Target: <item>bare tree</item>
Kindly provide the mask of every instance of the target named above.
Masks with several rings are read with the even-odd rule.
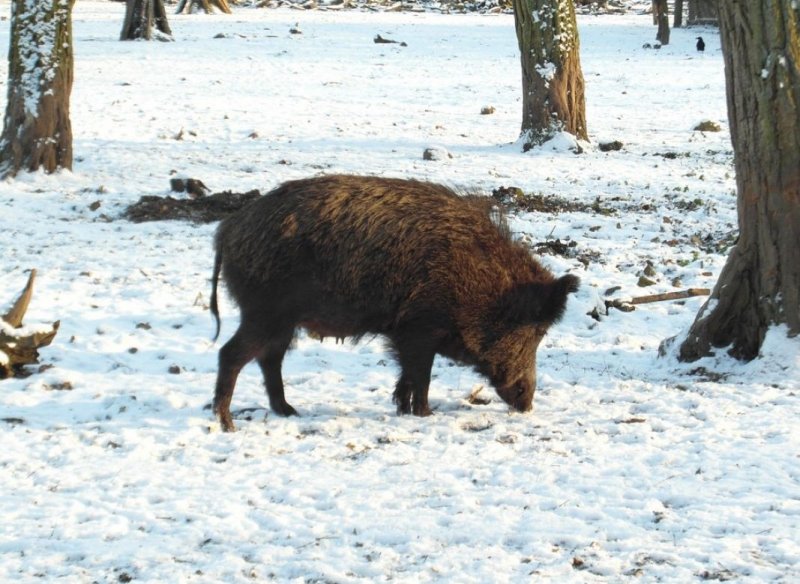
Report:
[[[48,173],[60,168],[72,169],[72,133],[69,112],[70,98],[73,79],[73,61],[71,11],[74,0],[41,0],[37,2],[14,0],[11,4],[11,32],[7,100],[3,132],[0,138],[0,176],[12,176],[24,169],[31,171],[42,169]]]
[[[524,150],[543,143],[561,131],[566,131],[581,139],[588,139],[586,124],[584,81],[580,62],[578,33],[573,0],[513,0],[516,31],[521,57],[522,79],[522,117],[521,134]]]
[[[163,0],[126,0],[126,14],[119,40],[150,40],[154,38],[167,41],[172,40],[172,33],[169,26]]]
[[[725,65],[729,122],[734,150],[738,196],[739,239],[731,252],[708,302],[703,306],[679,350],[680,360],[692,361],[711,353],[714,348],[730,347],[729,353],[738,359],[749,360],[757,356],[768,328],[774,325],[786,325],[790,337],[800,333],[800,13],[794,3],[769,0],[729,0],[720,3],[720,32]]]
[[[654,0],[653,4],[655,24],[659,27],[658,28],[656,39],[658,41],[663,45],[668,45],[670,40],[669,11],[667,0]]]

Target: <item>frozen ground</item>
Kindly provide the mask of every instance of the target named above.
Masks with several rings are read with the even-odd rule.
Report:
[[[591,142],[579,156],[559,144],[526,154],[519,153],[519,65],[511,16],[236,10],[232,16],[171,16],[176,43],[119,43],[123,4],[82,0],[75,6],[74,170],[50,176],[35,174],[0,183],[0,303],[10,302],[33,267],[40,271],[27,323],[62,322],[55,344],[41,352],[46,372],[0,384],[0,582],[374,582],[687,581],[794,582],[800,580],[800,341],[771,330],[761,358],[744,365],[720,355],[688,366],[656,357],[659,342],[688,328],[703,299],[645,305],[630,313],[613,311],[599,322],[587,315],[613,286],[615,299],[683,288],[713,286],[736,225],[735,190],[718,34],[713,29],[673,30],[671,44],[658,51],[641,49],[656,33],[649,16],[583,17],[579,20]],[[396,369],[378,338],[355,346],[300,337],[285,366],[288,399],[303,416],[285,420],[268,413],[257,367],[244,370],[233,398],[239,432],[223,435],[208,411],[217,364],[212,321],[207,311],[213,227],[173,222],[130,224],[119,215],[142,195],[166,195],[171,172],[201,179],[214,190],[266,190],[287,179],[336,171],[426,178],[487,191],[506,185],[595,207],[581,212],[516,214],[511,227],[532,244],[573,244],[566,255],[543,256],[555,273],[577,272],[584,284],[539,351],[539,386],[533,414],[511,414],[487,386],[488,405],[470,405],[465,398],[481,379],[469,370],[437,359],[431,391],[434,417],[396,417],[391,397]],[[235,331],[237,310],[223,302],[223,338]],[[426,147],[444,147],[453,158],[423,162]],[[720,134],[692,131],[704,119],[721,123]],[[649,261],[656,286],[636,286]],[[619,152],[600,153],[599,142],[622,140]],[[405,42],[408,46],[373,44],[375,34]],[[693,50],[698,33],[707,41],[705,55]],[[8,21],[0,30],[0,46],[8,45]]]

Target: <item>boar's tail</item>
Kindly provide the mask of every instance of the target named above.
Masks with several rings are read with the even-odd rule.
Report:
[[[567,274],[551,283],[549,293],[542,309],[542,314],[543,320],[549,323],[557,323],[562,317],[565,310],[568,295],[577,291],[580,284],[580,279],[576,276],[572,274]]]
[[[222,262],[222,253],[219,247],[216,252],[212,277],[212,289],[210,299],[210,310],[216,322],[216,331],[213,340],[216,341],[219,336],[221,325],[218,308],[217,291]]]

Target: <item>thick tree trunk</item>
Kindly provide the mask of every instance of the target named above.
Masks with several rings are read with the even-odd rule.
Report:
[[[175,14],[179,14],[184,11],[191,13],[198,11],[202,11],[206,13],[211,13],[215,8],[226,14],[231,14],[231,10],[228,4],[227,0],[180,0],[180,1]]]
[[[688,25],[703,24],[715,24],[719,22],[718,7],[718,0],[688,0]],[[758,3],[761,0],[751,0]],[[725,3],[731,0],[724,0]]]
[[[658,41],[663,45],[668,45],[670,38],[669,15],[667,0],[656,0],[654,3],[654,15],[658,29],[656,39]]]
[[[574,7],[572,0],[513,0],[516,31],[521,56],[522,78],[522,118],[521,133],[524,149],[541,144],[554,136],[557,132],[566,131],[581,139],[588,139],[585,110],[585,93],[579,53],[579,40]]]
[[[7,100],[3,134],[0,138],[0,176],[12,176],[24,169],[31,171],[41,169],[49,173],[59,168],[72,169],[72,133],[69,113],[70,97],[73,80],[73,60],[71,18],[72,0],[53,0],[34,2],[23,0],[14,0],[11,5],[11,38],[9,50],[9,66]]]
[[[684,0],[674,0],[674,11],[673,28],[679,28],[683,26],[683,12]]]
[[[791,336],[800,334],[800,21],[800,12],[789,3],[766,0],[728,0],[720,4],[720,29],[725,65],[729,119],[734,149],[738,195],[739,240],[733,249],[708,302],[701,310],[679,350],[680,360],[691,361],[709,354],[713,347],[731,347],[730,354],[739,359],[750,360],[757,356],[768,327],[778,324],[786,325]]]
[[[149,40],[153,39],[155,28],[155,37],[159,40],[171,40],[172,33],[168,22],[163,0],[127,0],[126,13],[119,40]]]

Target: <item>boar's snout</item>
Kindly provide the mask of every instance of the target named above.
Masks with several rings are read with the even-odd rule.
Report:
[[[497,393],[506,403],[519,412],[526,412],[531,410],[534,393],[535,388],[533,384],[527,381],[520,381],[512,385],[496,389]]]

